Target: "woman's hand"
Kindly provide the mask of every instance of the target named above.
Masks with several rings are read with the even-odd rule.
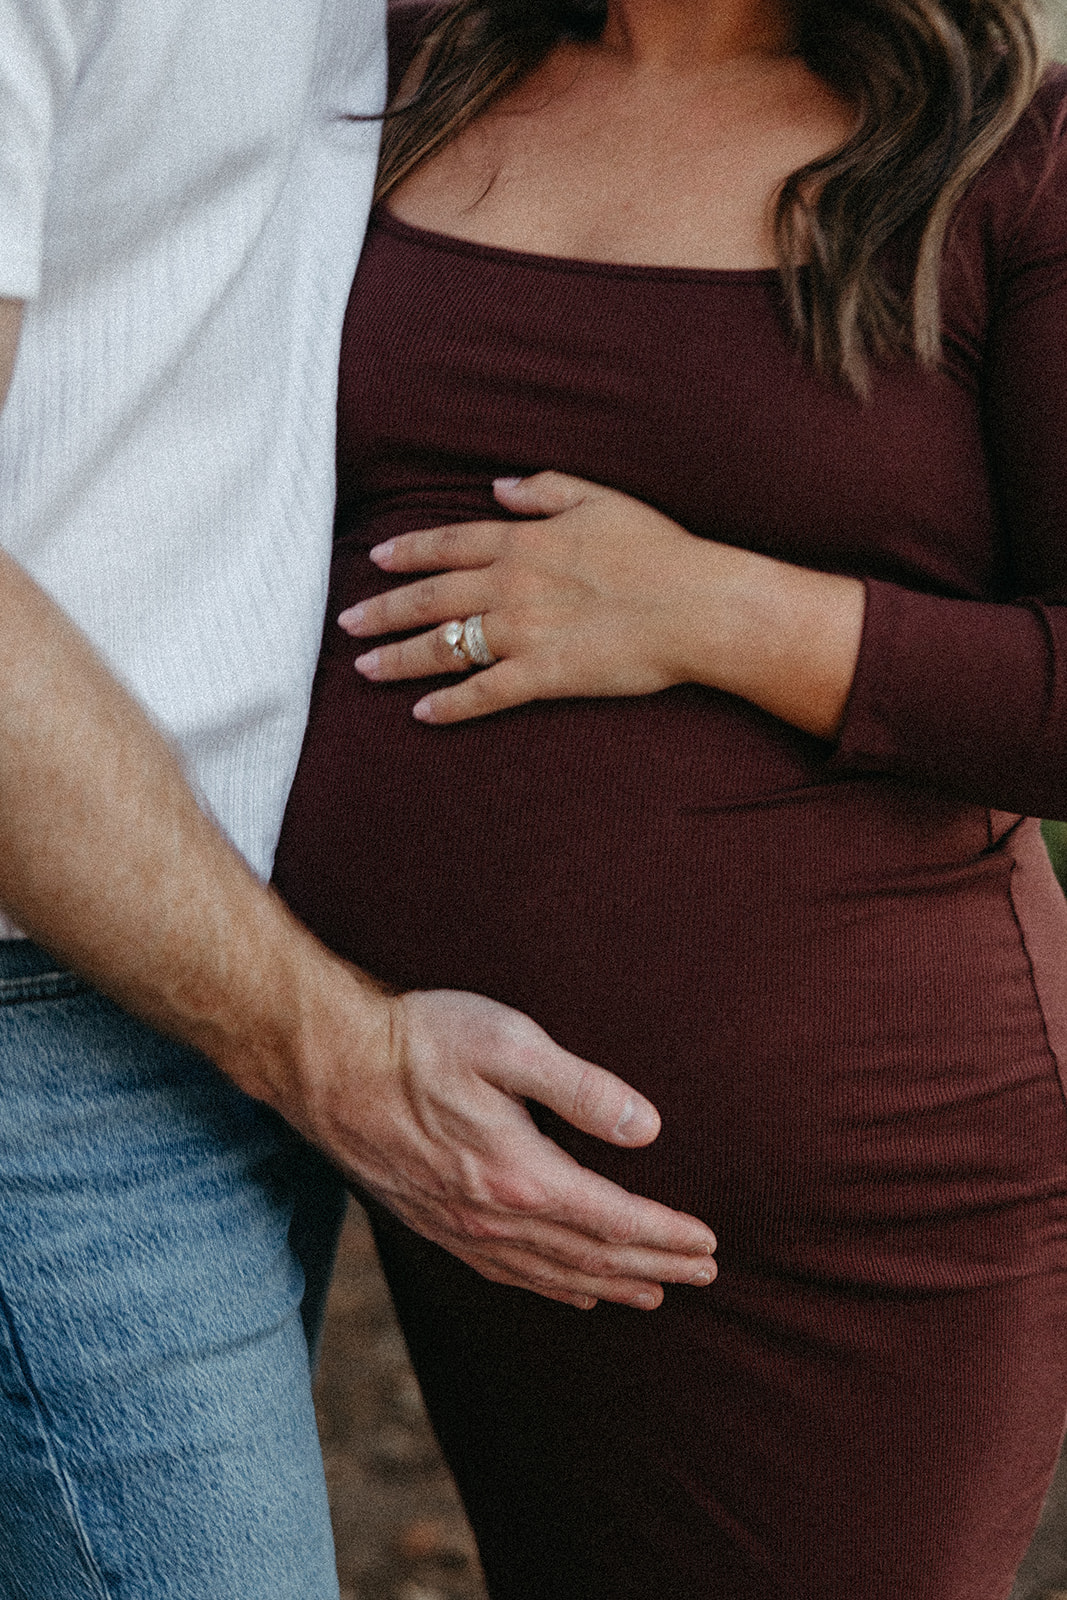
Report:
[[[842,718],[858,655],[865,603],[864,586],[856,579],[820,573],[691,534],[664,515],[627,494],[549,471],[524,480],[499,479],[493,487],[501,505],[532,520],[486,521],[413,532],[376,547],[371,557],[384,571],[434,573],[363,602],[340,615],[340,625],[357,638],[428,628],[410,639],[377,647],[357,659],[356,666],[369,679],[384,681],[468,672],[469,663],[449,641],[447,624],[478,615],[494,664],[418,701],[413,714],[423,722],[450,723],[539,699],[646,695],[682,682],[697,682],[732,693],[819,737],[833,737]]]
[[[387,572],[437,572],[436,576],[384,593],[342,614],[340,625],[355,636],[380,635],[481,614],[486,642],[497,663],[458,684],[426,696],[414,709],[420,720],[442,723],[485,714],[535,699],[644,695],[685,680],[689,675],[682,601],[700,580],[698,557],[712,549],[665,516],[625,494],[548,471],[526,480],[499,480],[494,488],[501,505],[533,519],[519,522],[478,522],[411,533],[374,549],[372,559]],[[469,670],[447,641],[443,625],[407,640],[379,647],[356,660],[357,668],[370,679],[390,680]]]

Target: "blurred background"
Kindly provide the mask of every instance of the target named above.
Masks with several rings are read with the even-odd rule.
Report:
[[[426,1417],[362,1210],[351,1201],[331,1294],[315,1396],[336,1540],[342,1600],[484,1600],[485,1594],[473,1539]]]

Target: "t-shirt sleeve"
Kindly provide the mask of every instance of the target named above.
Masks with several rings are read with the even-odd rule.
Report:
[[[1015,192],[1026,169],[1028,195],[989,269],[996,277],[983,383],[988,457],[1008,545],[1011,573],[1003,603],[949,599],[871,580],[858,666],[832,766],[841,771],[879,771],[929,783],[995,809],[1067,820],[1067,79],[1059,72],[1032,109],[1027,153],[1004,163]]]
[[[40,288],[42,243],[47,190],[58,113],[77,80],[80,54],[91,12],[96,10],[93,0],[0,0],[0,297],[32,299]]]

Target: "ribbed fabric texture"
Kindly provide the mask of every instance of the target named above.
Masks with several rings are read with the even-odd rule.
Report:
[[[674,1288],[653,1317],[604,1305],[588,1316],[491,1284],[376,1212],[382,1253],[432,1413],[478,1534],[493,1600],[1003,1600],[1037,1517],[1067,1410],[1067,1116],[1055,1058],[1067,1036],[1067,915],[1034,826],[1009,813],[1067,795],[1053,643],[1064,622],[1067,250],[1061,74],[964,204],[946,272],[946,368],[934,377],[904,365],[879,375],[868,406],[813,375],[791,350],[774,275],[591,266],[466,245],[379,216],[370,233],[346,319],[340,400],[341,505],[330,610],[306,743],[279,849],[277,879],[300,914],[336,948],[396,985],[470,987],[526,1010],[565,1046],[620,1073],[659,1105],[664,1131],[646,1152],[617,1152],[539,1113],[566,1150],[620,1183],[708,1219],[720,1236],[720,1278],[708,1292]],[[626,489],[701,534],[870,579],[872,601],[857,684],[837,752],[726,696],[693,686],[642,699],[546,703],[443,729],[415,724],[409,711],[426,684],[368,685],[351,668],[358,646],[332,624],[340,607],[389,583],[366,559],[371,543],[405,529],[494,514],[491,476],[556,468]]]
[[[336,367],[341,320],[369,204],[379,125],[342,120],[346,112],[379,110],[384,95],[384,21],[374,1],[354,7],[341,0],[204,0],[0,0],[0,293],[30,297],[14,383],[0,423],[0,539],[79,623],[182,751],[207,804],[260,873],[269,871],[282,807],[299,748],[322,616],[333,500]]]

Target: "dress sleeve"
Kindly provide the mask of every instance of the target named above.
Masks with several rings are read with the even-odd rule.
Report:
[[[0,0],[0,190],[0,296],[29,300],[39,292],[46,193],[58,112],[76,82],[86,32],[98,0]]]
[[[996,276],[982,385],[988,459],[1009,549],[1010,579],[1002,602],[948,599],[871,580],[859,662],[831,767],[843,771],[882,771],[933,785],[995,809],[1067,820],[1067,92],[1058,73],[1054,93],[1035,114],[1040,128],[1041,164],[1030,163],[1029,197],[1009,237],[985,268]],[[1012,182],[1019,184],[1020,162],[1010,163]]]

